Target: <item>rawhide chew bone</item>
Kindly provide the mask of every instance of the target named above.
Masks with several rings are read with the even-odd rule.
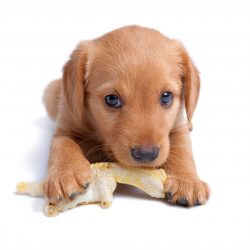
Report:
[[[107,208],[112,204],[113,197],[113,193],[115,190],[118,183],[128,184],[136,187],[153,197],[158,198],[163,198],[165,197],[163,184],[166,178],[165,170],[146,167],[129,167],[121,166],[115,163],[95,163],[90,166],[93,178],[87,189],[83,194],[79,194],[74,200],[62,200],[55,204],[48,202],[45,206],[45,214],[48,216],[55,216],[60,212],[77,206],[78,205],[82,204],[101,203],[101,206]],[[43,182],[21,182],[17,184],[16,191],[19,194],[27,194],[33,196],[44,196],[43,191]]]

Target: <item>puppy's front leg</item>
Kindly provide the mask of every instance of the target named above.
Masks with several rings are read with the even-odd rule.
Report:
[[[167,179],[165,183],[165,190],[167,201],[171,203],[180,205],[185,206],[190,206],[204,204],[209,197],[209,188],[207,184],[201,180],[199,178],[196,171],[195,164],[192,153],[191,144],[189,136],[189,131],[187,127],[183,127],[174,130],[170,135],[170,149],[169,156],[166,163],[164,164],[164,168],[167,174]]]
[[[48,175],[44,185],[44,194],[48,197],[50,201],[55,202],[63,198],[73,198],[79,193],[84,192],[88,185],[91,180],[90,168],[90,164],[85,158],[81,149],[77,143],[71,138],[67,136],[55,135],[52,141],[50,150],[50,154],[48,164]]]

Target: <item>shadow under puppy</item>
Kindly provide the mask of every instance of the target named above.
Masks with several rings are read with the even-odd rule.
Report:
[[[135,26],[127,26],[108,33],[96,39],[80,42],[73,52],[69,60],[64,66],[62,78],[51,82],[46,89],[44,95],[45,105],[50,116],[56,123],[56,130],[51,143],[50,154],[48,162],[48,174],[44,187],[44,192],[53,203],[64,198],[72,199],[87,188],[91,180],[90,163],[106,161],[111,162],[119,162],[130,167],[138,166],[163,167],[168,177],[164,187],[167,201],[171,203],[186,206],[191,206],[205,203],[209,196],[209,186],[198,178],[192,152],[189,134],[192,116],[196,106],[199,94],[200,82],[198,72],[187,52],[180,42],[166,37],[156,30]]]

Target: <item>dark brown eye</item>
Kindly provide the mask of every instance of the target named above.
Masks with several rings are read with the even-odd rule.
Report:
[[[171,92],[168,91],[164,92],[161,96],[161,104],[164,105],[168,106],[171,105],[172,101],[173,103],[173,94]]]
[[[105,101],[107,105],[114,108],[118,108],[122,106],[122,104],[120,98],[116,95],[111,94],[106,96],[105,97]]]

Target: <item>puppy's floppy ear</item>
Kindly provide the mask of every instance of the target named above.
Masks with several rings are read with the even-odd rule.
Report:
[[[64,65],[63,72],[63,92],[65,100],[65,103],[72,115],[76,119],[82,121],[84,109],[84,95],[86,70],[87,60],[88,55],[87,52],[87,47],[86,42],[81,42],[76,48],[71,55],[69,61]]]
[[[197,69],[186,51],[182,45],[180,49],[181,53],[181,58],[182,60],[181,65],[182,69],[181,78],[183,83],[185,107],[189,124],[190,126],[190,130],[192,127],[191,120],[196,107],[199,95],[200,87],[200,80],[199,73]]]

